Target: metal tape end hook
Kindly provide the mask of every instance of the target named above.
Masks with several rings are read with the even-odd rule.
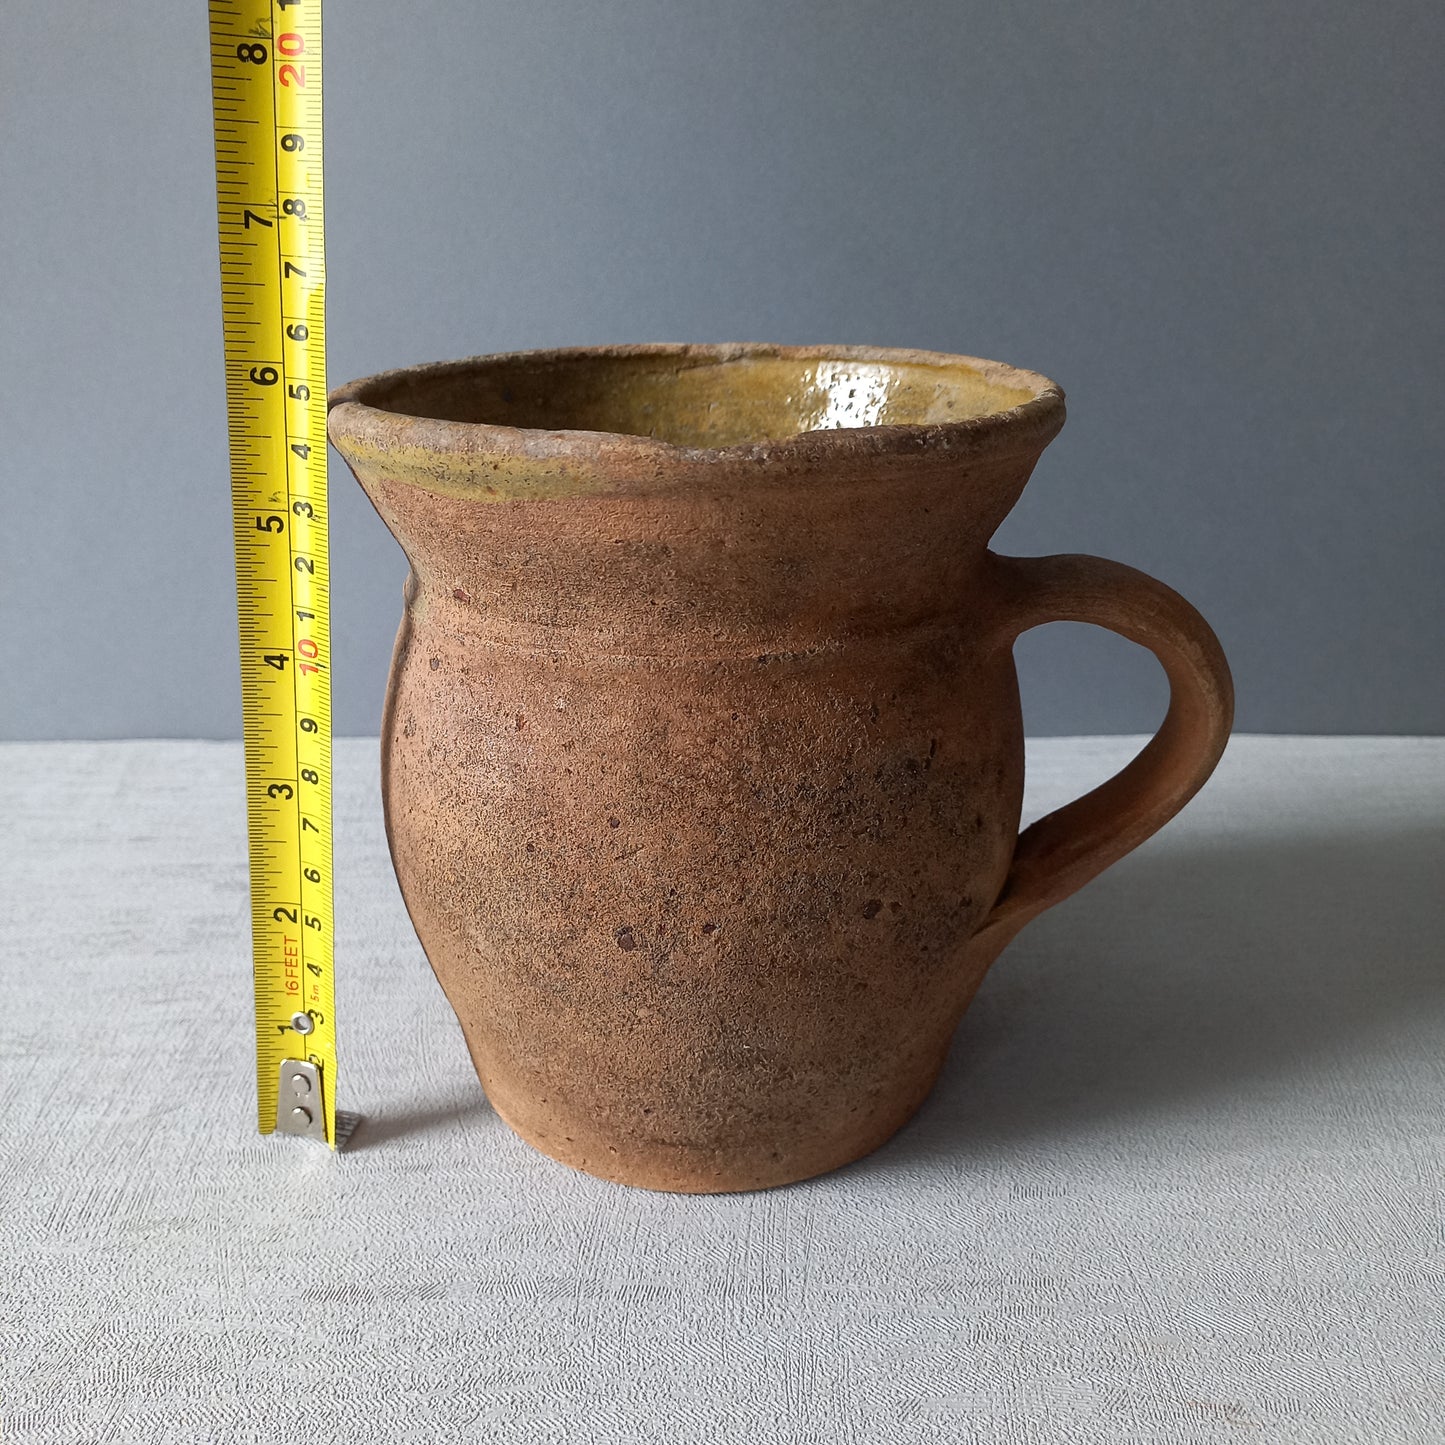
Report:
[[[281,1063],[277,1104],[276,1128],[278,1132],[302,1136],[326,1143],[325,1118],[320,1070],[315,1064],[288,1058]]]

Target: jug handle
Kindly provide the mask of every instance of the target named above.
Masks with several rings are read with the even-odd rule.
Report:
[[[973,941],[977,951],[994,956],[1028,921],[1073,893],[1147,839],[1175,815],[1208,779],[1224,751],[1233,719],[1233,687],[1229,667],[1214,632],[1200,614],[1174,590],[1135,568],[1094,556],[1065,554],[1024,559],[988,554],[998,605],[998,641],[1009,648],[1020,633],[1053,620],[1099,625],[1151,650],[1163,665],[1171,689],[1167,714],[1157,734],[1122,771],[1081,797],[1034,822],[1018,838],[1012,864],[994,906]]]

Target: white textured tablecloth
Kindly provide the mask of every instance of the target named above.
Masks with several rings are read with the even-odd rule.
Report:
[[[571,1172],[519,1144],[489,1110],[397,895],[382,836],[373,740],[336,746],[340,1102],[366,1117],[347,1152],[254,1133],[245,856],[239,746],[201,743],[9,744],[0,757],[0,1442],[31,1442],[579,1442],[1071,1445],[1265,1441],[1289,1445],[1445,1441],[1445,740],[1238,738],[1207,791],[1157,839],[1026,931],[999,963],[962,1026],[946,1076],[916,1122],[874,1157],[830,1177],[761,1195],[695,1198],[630,1191]],[[1029,812],[1053,806],[1117,766],[1135,741],[1076,738],[1030,745]]]

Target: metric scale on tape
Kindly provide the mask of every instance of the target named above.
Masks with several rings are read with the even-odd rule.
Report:
[[[259,1126],[338,1144],[333,966],[332,778],[326,422],[320,0],[209,0],[228,419],[237,577],[253,936]]]

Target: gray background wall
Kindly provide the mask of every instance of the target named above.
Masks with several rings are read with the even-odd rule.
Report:
[[[1158,572],[1214,621],[1236,666],[1242,728],[1287,731],[1445,731],[1443,452],[1445,9],[1435,0],[1204,3],[787,3],[783,0],[326,1],[330,365],[333,382],[383,367],[486,350],[644,339],[830,341],[970,351],[1046,371],[1068,390],[1072,416],[997,543],[1011,551],[1094,550]],[[204,3],[72,4],[4,7],[0,36],[0,731],[11,737],[235,736],[239,724]],[[336,721],[339,732],[375,731],[404,567],[400,556],[338,460],[332,468]],[[1153,661],[1090,629],[1054,626],[1019,647],[1031,728],[1040,733],[1151,727],[1164,697]]]

